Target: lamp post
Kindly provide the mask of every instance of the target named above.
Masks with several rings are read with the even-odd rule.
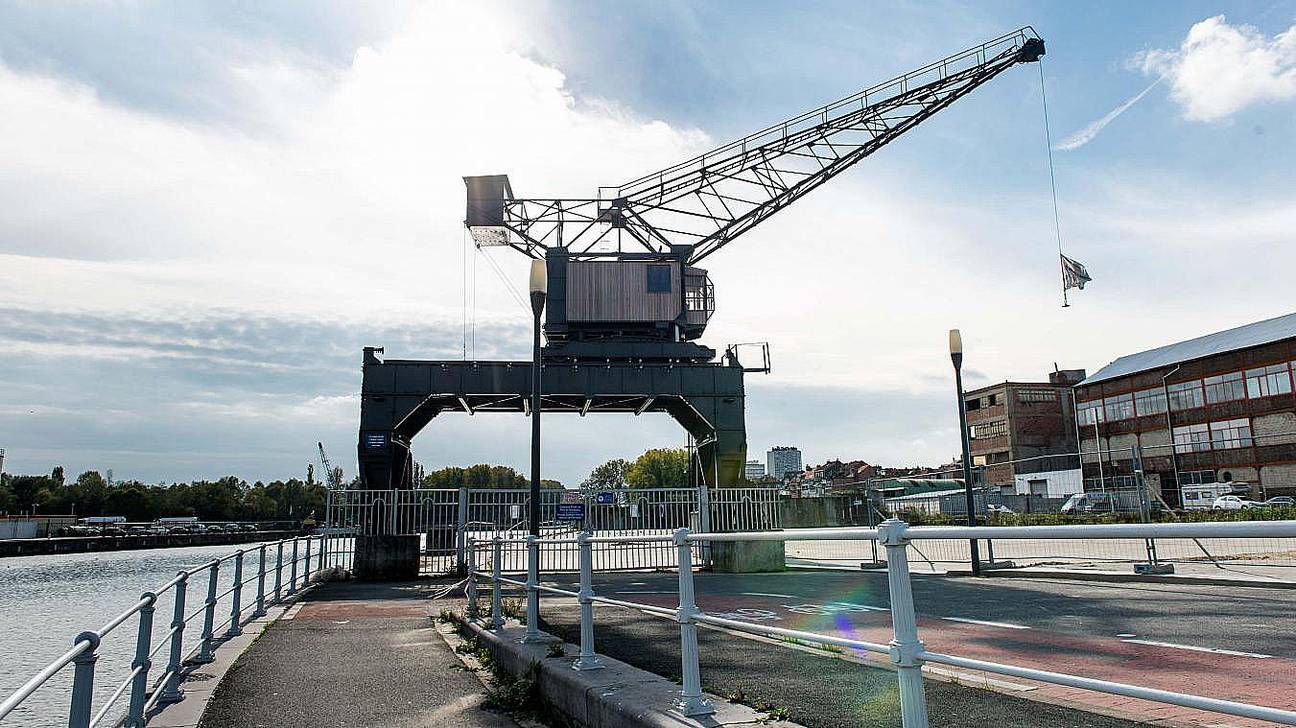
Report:
[[[539,537],[540,515],[539,503],[540,491],[540,422],[542,377],[541,372],[541,320],[547,296],[547,277],[546,264],[543,259],[532,260],[530,275],[530,297],[533,315],[533,349],[531,402],[532,418],[529,526],[531,535]]]
[[[961,368],[963,356],[961,334],[957,328],[949,331],[950,356],[955,371],[962,457],[968,525],[972,527],[976,526],[976,517],[972,481],[969,437],[967,425],[964,393],[961,376]],[[978,541],[974,538],[970,540],[971,569],[974,576],[980,576],[981,570]]]

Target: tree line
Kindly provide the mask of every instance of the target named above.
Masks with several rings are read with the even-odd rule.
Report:
[[[594,468],[591,473],[580,485],[581,489],[587,491],[612,490],[634,488],[653,488],[688,487],[689,454],[685,448],[655,448],[645,452],[632,461],[621,459],[610,460]]]

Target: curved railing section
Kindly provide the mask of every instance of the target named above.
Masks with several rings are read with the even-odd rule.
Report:
[[[142,594],[138,601],[97,629],[76,635],[72,648],[39,671],[0,703],[0,723],[70,665],[73,673],[66,723],[72,728],[120,724],[128,728],[145,726],[150,712],[160,704],[181,700],[184,674],[189,666],[211,662],[217,649],[230,638],[241,635],[244,624],[268,614],[267,608],[295,597],[315,581],[344,566],[338,549],[329,550],[337,535],[326,534],[294,537],[243,549],[180,572],[165,584]],[[135,650],[129,674],[96,706],[95,675],[102,642],[133,618],[136,626]],[[154,622],[158,601],[169,596],[174,607],[169,628],[154,645]],[[232,569],[232,582],[225,590],[218,590],[222,569]],[[155,659],[165,651],[167,659],[161,673],[154,676]],[[202,625],[196,639],[186,642],[185,634],[192,624]],[[253,608],[249,611],[243,597],[254,583]],[[196,607],[190,611],[191,582],[197,584]]]

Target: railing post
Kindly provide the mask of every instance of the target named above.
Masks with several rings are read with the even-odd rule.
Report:
[[[466,542],[467,593],[466,616],[470,619],[475,619],[479,616],[477,576],[476,567],[475,540],[471,537],[467,537]]]
[[[539,632],[539,591],[537,587],[539,580],[538,574],[539,550],[538,536],[528,535],[526,540],[527,548],[527,573],[526,586],[527,596],[525,632],[520,642],[527,643],[538,643],[549,641]]]
[[[266,557],[265,546],[263,543],[259,548],[259,561],[257,586],[256,607],[251,617],[258,618],[266,615],[265,602],[265,597]]]
[[[698,611],[695,602],[692,567],[692,547],[688,541],[689,529],[681,528],[674,532],[673,541],[677,548],[677,559],[679,602],[676,619],[680,626],[682,687],[677,707],[688,717],[712,714],[716,711],[709,701],[704,699],[700,679],[699,655],[696,624],[692,618]]]
[[[502,540],[499,536],[495,536],[492,541],[493,570],[492,577],[492,628],[496,631],[502,630],[504,625],[502,610],[502,597],[501,593],[502,583]]]
[[[312,538],[308,537],[305,540],[305,555],[303,561],[303,567],[304,571],[302,583],[303,587],[309,585],[311,572],[312,560]]]
[[[298,565],[298,537],[292,539],[291,551],[290,572],[289,583],[287,593],[290,596],[296,593],[297,589]]]
[[[174,589],[175,594],[166,682],[160,700],[167,703],[181,700],[183,696],[180,686],[180,676],[183,654],[183,635],[185,627],[185,613],[188,576],[183,570]]]
[[[891,518],[878,525],[879,539],[886,549],[889,592],[894,638],[889,644],[892,664],[896,666],[899,684],[902,722],[903,728],[928,728],[928,718],[921,672],[923,645],[918,636],[907,557],[908,538],[907,534],[908,524],[898,519]]]
[[[465,571],[467,559],[466,550],[467,521],[468,517],[469,493],[467,487],[461,487],[458,492],[456,540],[456,573],[461,574]]]
[[[276,544],[277,548],[276,562],[274,578],[274,603],[279,603],[282,599],[282,572],[284,547],[282,540]]]
[[[589,670],[600,669],[604,666],[594,650],[593,598],[594,594],[592,583],[593,575],[592,544],[588,541],[591,535],[589,531],[582,531],[578,535],[580,586],[578,594],[578,601],[580,605],[580,654],[572,666],[575,670]]]
[[[125,728],[141,728],[145,725],[143,715],[149,685],[148,674],[151,664],[150,658],[152,629],[157,595],[152,592],[145,592],[140,597],[148,602],[139,611],[136,651],[131,670],[138,670],[133,677]]]
[[[228,638],[240,636],[243,632],[241,625],[241,601],[244,552],[240,550],[236,552],[233,589],[232,594],[230,625],[224,636]]]
[[[98,658],[97,650],[101,640],[97,633],[87,631],[80,634],[73,641],[74,646],[83,641],[90,641],[90,647],[75,657],[73,661],[74,673],[68,724],[70,728],[89,728],[92,712],[95,665]]]
[[[219,561],[213,561],[209,568],[208,590],[205,604],[203,626],[199,653],[191,661],[196,664],[211,663],[214,659],[212,649],[215,609],[217,602],[217,593],[219,573]]]

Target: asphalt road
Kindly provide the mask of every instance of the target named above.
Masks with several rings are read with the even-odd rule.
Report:
[[[943,577],[914,577],[913,586],[921,636],[931,651],[1296,710],[1296,631],[1291,622],[1296,591],[1245,587],[1112,583],[1051,579],[978,579]],[[885,574],[794,571],[759,575],[699,574],[694,578],[700,608],[716,616],[884,643],[890,639],[889,600]],[[672,607],[677,601],[673,574],[598,574],[595,591],[606,597]],[[1151,716],[1152,704],[1114,700],[1110,696],[1037,684],[1031,695],[1104,709],[1123,703],[1128,715]],[[1204,726],[1220,718],[1175,708],[1154,714]],[[765,646],[766,660],[782,661]],[[1259,725],[1231,718],[1229,724]],[[571,585],[569,577],[555,581]]]

